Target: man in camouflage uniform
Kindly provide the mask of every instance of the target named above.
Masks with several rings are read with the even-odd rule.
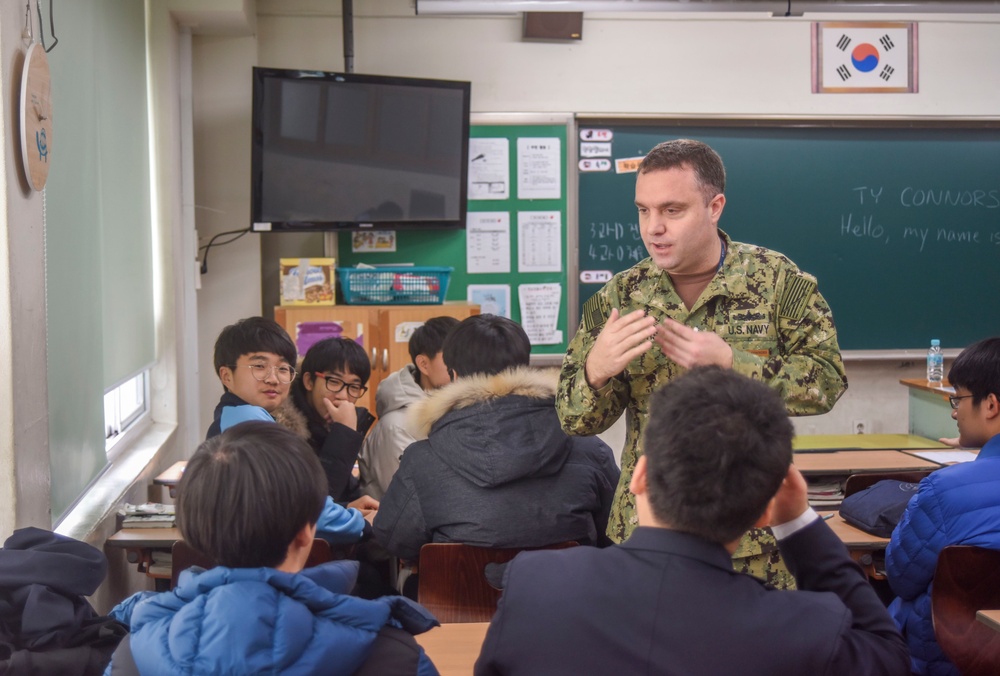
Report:
[[[645,157],[637,172],[636,193],[640,232],[650,257],[618,274],[585,304],[580,329],[568,348],[562,369],[556,405],[564,429],[570,434],[592,435],[606,430],[625,412],[627,428],[621,475],[607,529],[612,541],[622,542],[637,525],[634,497],[628,490],[638,456],[651,393],[693,366],[715,364],[763,381],[781,394],[791,415],[827,413],[848,386],[830,308],[816,288],[815,278],[799,270],[788,258],[769,249],[731,241],[717,226],[725,204],[725,171],[720,156],[706,144],[690,140],[676,140],[659,144]],[[734,567],[785,588],[793,585],[769,529],[752,529],[734,555]]]

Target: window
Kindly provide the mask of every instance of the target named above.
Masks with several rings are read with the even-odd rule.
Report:
[[[148,370],[144,370],[134,377],[107,391],[104,396],[105,446],[109,459],[114,455],[113,448],[132,430],[136,428],[141,421],[148,420]]]

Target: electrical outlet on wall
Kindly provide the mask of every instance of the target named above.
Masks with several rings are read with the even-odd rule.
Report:
[[[854,419],[852,422],[852,433],[857,434],[870,434],[872,433],[869,421],[866,419]]]

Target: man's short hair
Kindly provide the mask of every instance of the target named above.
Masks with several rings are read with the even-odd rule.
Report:
[[[954,387],[962,387],[968,390],[972,397],[973,404],[977,405],[991,393],[1000,398],[1000,337],[991,337],[977,342],[964,349],[954,361],[948,374],[949,383]]]
[[[740,538],[761,516],[787,474],[792,458],[793,427],[780,396],[767,386],[730,370],[712,366],[692,369],[652,395],[643,441],[647,465],[647,495],[655,518],[676,530],[694,534],[711,541],[725,544]]]
[[[694,171],[707,202],[725,191],[726,173],[722,159],[714,149],[702,142],[689,139],[677,139],[660,143],[651,150],[640,163],[637,175],[676,168],[690,167]]]
[[[188,463],[178,489],[176,510],[178,526],[184,539],[193,547],[223,566],[238,568],[257,567],[277,567],[285,560],[289,545],[303,527],[316,523],[324,506],[328,487],[325,473],[315,453],[303,439],[282,426],[270,422],[248,421],[234,426],[203,443]]]
[[[261,317],[248,317],[240,320],[224,328],[217,338],[214,350],[214,359],[215,371],[217,375],[223,366],[235,369],[239,358],[243,355],[259,352],[266,352],[278,355],[294,367],[297,359],[297,349],[285,330],[275,321]]]
[[[442,351],[445,338],[452,329],[459,324],[459,320],[449,316],[441,316],[428,319],[425,323],[414,331],[409,340],[409,353],[415,367],[417,356],[423,355],[432,359]]]
[[[309,348],[298,370],[301,374],[334,371],[348,372],[360,378],[363,385],[367,383],[371,374],[371,365],[364,349],[354,340],[347,338],[329,338],[317,342]],[[298,389],[303,389],[301,377],[295,380]]]
[[[529,365],[531,345],[526,333],[518,323],[504,317],[491,314],[481,314],[466,318],[448,333],[443,346],[443,358],[448,369],[460,377],[477,374],[492,375],[514,368]]]

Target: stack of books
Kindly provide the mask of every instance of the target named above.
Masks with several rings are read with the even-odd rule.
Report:
[[[119,510],[118,514],[121,518],[121,528],[169,528],[175,526],[175,505],[156,503],[147,503],[136,505],[125,503]]]
[[[820,481],[808,481],[808,486],[807,493],[809,504],[814,507],[838,507],[844,498],[843,485],[843,481],[837,480],[832,480],[828,478]]]

